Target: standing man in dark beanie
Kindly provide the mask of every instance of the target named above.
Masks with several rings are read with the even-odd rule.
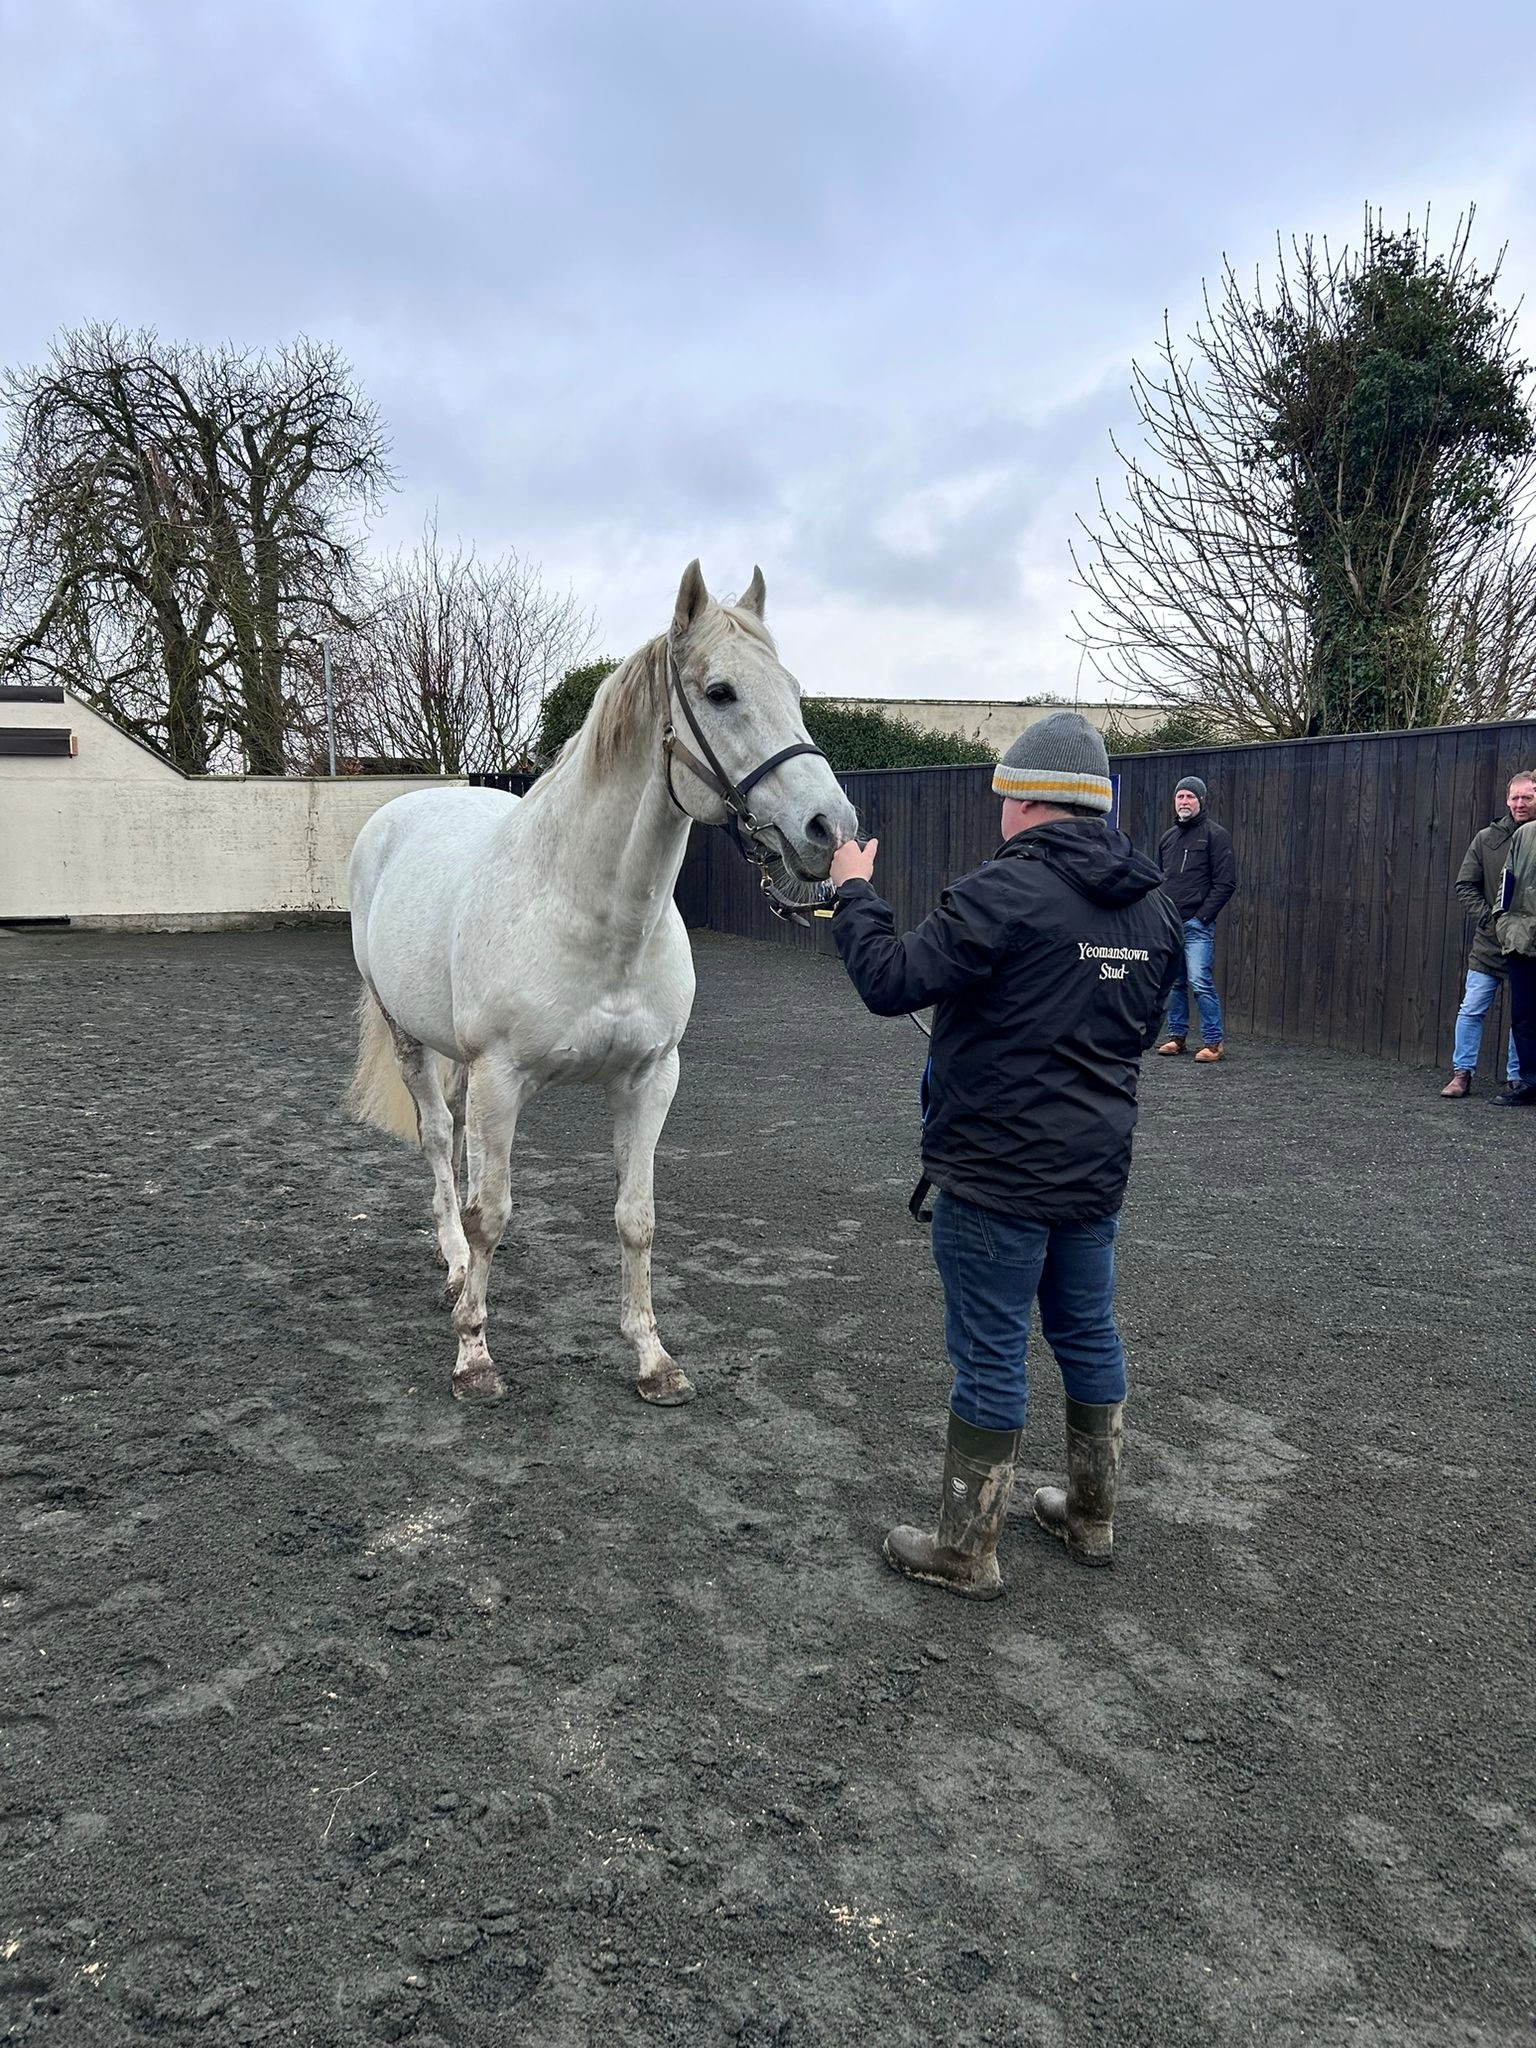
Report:
[[[842,845],[833,857],[835,944],[859,995],[877,1016],[934,1007],[922,1177],[912,1206],[936,1186],[932,1246],[945,1293],[947,1350],[954,1373],[938,1527],[891,1529],[883,1553],[894,1570],[973,1598],[994,1598],[1003,1591],[997,1560],[1027,1402],[1026,1347],[1035,1300],[1067,1394],[1067,1485],[1036,1492],[1034,1514],[1084,1564],[1110,1563],[1126,1381],[1124,1355],[1113,1319],[1114,1241],[1130,1163],[1140,1059],[1152,1042],[1183,950],[1179,922],[1155,867],[1105,822],[1113,800],[1107,754],[1098,730],[1076,713],[1061,712],[1030,726],[999,763],[992,786],[1002,797],[1002,844],[991,859],[947,887],[936,910],[913,932],[898,937],[892,911],[870,884],[878,843]]]
[[[1173,795],[1176,823],[1163,836],[1158,849],[1164,887],[1183,919],[1184,971],[1175,984],[1168,1010],[1167,1037],[1156,1049],[1161,1056],[1177,1056],[1186,1050],[1191,998],[1197,1006],[1203,1042],[1194,1059],[1206,1065],[1223,1059],[1224,1035],[1220,1000],[1212,974],[1215,920],[1233,894],[1238,881],[1230,835],[1206,816],[1206,783],[1192,775],[1179,782]]]

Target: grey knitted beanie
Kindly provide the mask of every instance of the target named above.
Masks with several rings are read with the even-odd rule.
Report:
[[[1206,803],[1207,789],[1205,782],[1197,776],[1189,776],[1182,779],[1176,786],[1175,794],[1181,791],[1187,791],[1195,796],[1203,809]]]
[[[1079,806],[1109,814],[1114,803],[1108,756],[1100,731],[1085,718],[1072,711],[1060,711],[1029,725],[1003,756],[993,775],[993,792],[1025,802]]]

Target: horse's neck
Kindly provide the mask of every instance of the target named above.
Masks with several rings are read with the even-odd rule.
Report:
[[[690,818],[673,803],[665,784],[659,715],[639,721],[641,729],[598,768],[588,753],[589,735],[540,801],[538,830],[574,912],[592,917],[623,950],[644,945],[669,906],[685,852]]]

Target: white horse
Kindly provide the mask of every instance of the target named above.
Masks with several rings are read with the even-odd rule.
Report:
[[[360,1119],[419,1142],[433,1173],[433,1216],[459,1348],[451,1386],[457,1399],[497,1400],[506,1392],[485,1340],[489,1266],[511,1214],[510,1157],[520,1110],[547,1083],[589,1082],[605,1089],[613,1115],[624,1334],[636,1348],[639,1394],[664,1406],[691,1400],[694,1388],[661,1344],[652,1307],[653,1158],[679,1077],[679,1050],[696,986],[688,937],[672,896],[691,824],[736,821],[753,842],[806,881],[826,876],[833,849],[854,832],[857,818],[825,759],[805,736],[796,681],[780,663],[765,624],[762,572],[734,606],[712,600],[696,560],[683,574],[671,629],[630,656],[604,683],[582,728],[524,800],[476,787],[412,793],[384,805],[359,833],[349,870],[353,947],[362,980],[357,1065],[348,1105]],[[467,1186],[461,1205],[458,1172],[467,1149]],[[678,714],[693,746],[673,730]]]

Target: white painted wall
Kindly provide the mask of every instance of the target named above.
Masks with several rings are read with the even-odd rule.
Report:
[[[433,778],[187,778],[68,695],[64,704],[0,702],[0,725],[70,726],[78,738],[75,757],[0,757],[0,918],[67,917],[76,923],[151,929],[194,928],[255,918],[344,910],[345,869],[356,834],[375,809],[406,790],[440,785]]]
[[[1112,717],[1125,731],[1142,732],[1157,726],[1168,715],[1162,707],[1142,705],[1112,706],[1100,703],[1030,705],[1007,701],[946,699],[932,700],[834,698],[827,701],[851,710],[876,710],[921,728],[981,741],[1001,755],[1027,726],[1062,709],[1074,709],[1102,730]]]

